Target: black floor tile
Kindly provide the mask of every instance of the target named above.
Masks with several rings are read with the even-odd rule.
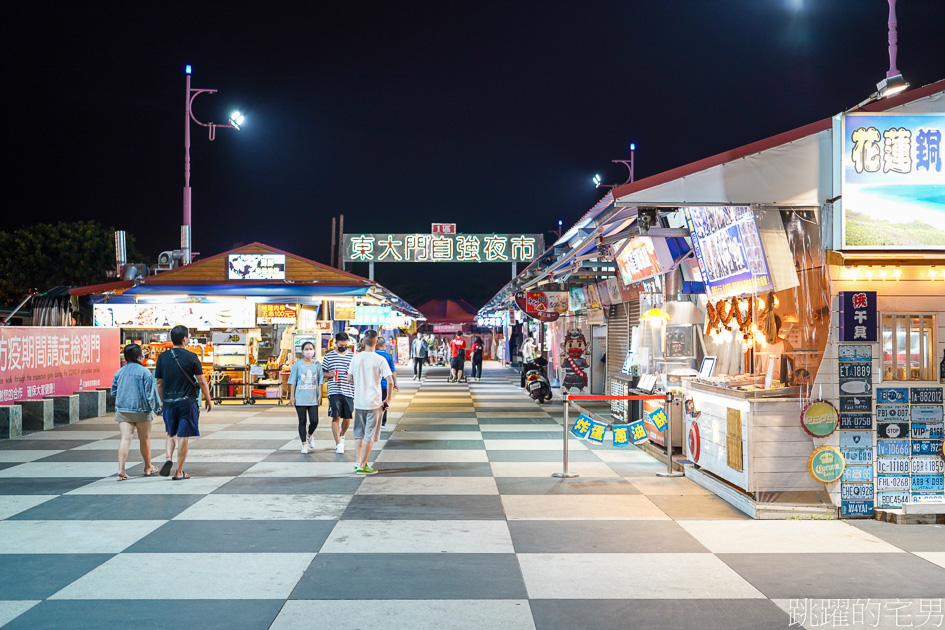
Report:
[[[8,520],[170,520],[201,499],[204,495],[172,495],[148,494],[146,495],[71,495],[61,496],[14,515]]]
[[[335,524],[334,520],[281,521],[247,520],[203,521],[179,520],[166,523],[128,548],[124,553],[163,553],[168,552],[191,553],[290,553],[317,552],[327,538]]]
[[[945,551],[945,525],[912,525],[904,526],[872,520],[848,520],[849,524],[906,551],[913,552],[940,552]]]
[[[377,495],[361,494],[353,497],[342,518],[347,520],[457,520],[505,519],[505,514],[499,495],[477,495],[473,496],[445,495]]]
[[[334,554],[325,553],[317,556],[296,587],[290,599],[523,599],[527,596],[519,567],[514,554]],[[384,536],[381,527],[377,526],[379,536]]]
[[[0,478],[0,495],[6,494],[11,495],[47,495],[62,494],[99,480],[99,478],[85,478],[65,477],[61,478],[44,477],[40,478]]]
[[[66,450],[92,443],[97,440],[44,439],[5,439],[0,441],[0,450]]]
[[[444,463],[400,462],[391,461],[377,463],[376,467],[380,475],[417,477],[422,476],[444,477],[451,476],[480,477],[492,477],[492,467],[487,463],[459,462]]]
[[[546,520],[512,520],[508,524],[516,553],[708,553],[707,549],[676,523],[663,520],[615,521],[593,520],[584,521]]]
[[[110,559],[113,554],[0,554],[0,598],[7,600],[28,600],[45,599]]]
[[[322,494],[351,494],[355,492],[364,478],[352,475],[351,477],[316,477],[306,478],[288,477],[284,478],[262,477],[239,477],[226,483],[212,493],[216,494],[280,494],[299,495]]]
[[[626,630],[630,628],[688,630],[777,630],[790,628],[789,616],[768,600],[694,600],[668,599],[664,600],[530,600],[536,630],[572,630],[576,628],[593,628],[597,630]]]

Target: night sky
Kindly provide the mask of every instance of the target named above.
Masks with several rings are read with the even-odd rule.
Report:
[[[90,218],[132,232],[147,255],[178,247],[182,212],[184,64],[194,65],[193,86],[220,90],[195,100],[196,117],[223,123],[234,108],[247,116],[243,131],[220,130],[211,144],[204,129],[192,126],[193,248],[206,256],[256,240],[327,263],[331,217],[344,213],[346,231],[428,232],[430,222],[456,222],[460,232],[540,232],[571,224],[604,194],[590,182],[597,172],[609,183],[623,183],[627,171],[609,160],[629,158],[628,142],[635,142],[637,179],[839,113],[867,97],[888,69],[886,0],[672,0],[585,2],[537,2],[81,2],[24,2],[9,6],[3,28],[6,63],[6,195],[3,230],[39,222]],[[508,265],[377,265],[375,278],[416,305],[434,297],[464,298],[478,306],[490,298],[512,275]],[[913,88],[945,78],[945,1],[899,0],[899,68]]]

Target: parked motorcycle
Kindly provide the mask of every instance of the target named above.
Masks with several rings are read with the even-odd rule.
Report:
[[[539,357],[522,365],[522,383],[531,398],[541,404],[552,399],[552,392],[550,383],[545,373],[545,368],[548,363],[546,359]]]

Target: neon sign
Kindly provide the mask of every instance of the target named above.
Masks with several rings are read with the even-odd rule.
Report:
[[[542,235],[535,234],[445,234],[344,234],[343,239],[343,254],[345,262],[530,262],[544,251]]]

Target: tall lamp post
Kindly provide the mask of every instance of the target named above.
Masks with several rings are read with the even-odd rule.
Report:
[[[211,122],[205,123],[200,121],[193,115],[192,104],[197,95],[204,93],[214,94],[218,91],[214,89],[199,89],[191,87],[192,66],[188,64],[185,68],[186,82],[185,115],[185,126],[184,143],[185,149],[183,209],[183,224],[181,228],[181,238],[182,264],[188,264],[192,263],[191,204],[190,169],[190,120],[209,129],[209,140],[213,141],[215,137],[215,132],[218,127],[229,128],[239,130],[245,118],[238,111],[233,113],[226,124],[219,124]]]

